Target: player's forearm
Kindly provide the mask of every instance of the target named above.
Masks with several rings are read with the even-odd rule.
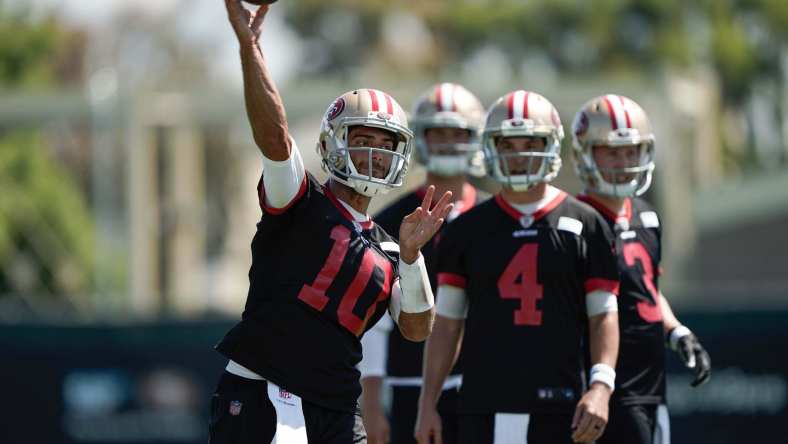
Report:
[[[589,318],[589,339],[591,364],[605,364],[615,369],[619,346],[619,338],[618,313],[614,311],[603,313]]]
[[[418,342],[425,340],[431,333],[435,317],[434,299],[423,257],[419,252],[417,259],[410,262],[405,261],[401,255],[399,263],[400,286],[402,294],[400,299],[401,309],[398,320],[399,330],[406,339]]]
[[[464,324],[464,320],[451,319],[441,316],[437,316],[433,332],[427,341],[424,349],[423,372],[424,380],[419,402],[426,405],[436,405],[444,383],[454,364],[457,357]]]
[[[372,376],[370,377],[365,377],[361,379],[362,393],[361,406],[365,414],[378,410],[382,410],[381,393],[383,384],[383,377]]]
[[[675,328],[681,325],[681,324],[676,317],[670,305],[664,296],[660,291],[660,307],[662,315],[663,321],[663,329],[666,334]]]
[[[435,317],[435,309],[433,307],[426,311],[418,313],[409,313],[402,311],[399,316],[398,323],[400,333],[407,339],[414,342],[420,342],[426,340],[431,334]]]
[[[288,159],[290,154],[290,142],[284,106],[275,84],[266,66],[264,58],[256,42],[241,43],[240,55],[243,73],[245,105],[255,142],[266,157],[272,160],[279,161]]]

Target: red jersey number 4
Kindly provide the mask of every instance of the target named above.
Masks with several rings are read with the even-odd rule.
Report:
[[[543,298],[543,286],[537,282],[537,266],[538,244],[525,244],[518,251],[511,260],[500,277],[497,284],[500,297],[504,299],[520,299],[520,307],[514,311],[513,318],[514,325],[523,326],[542,326],[542,311],[537,308],[536,303]]]

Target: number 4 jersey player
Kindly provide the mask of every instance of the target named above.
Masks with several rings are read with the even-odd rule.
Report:
[[[432,329],[433,298],[420,249],[432,237],[452,209],[448,192],[429,211],[434,188],[428,189],[422,204],[402,220],[398,245],[365,214],[371,197],[401,185],[411,149],[411,136],[404,111],[387,93],[372,89],[360,89],[343,94],[330,105],[323,118],[317,147],[331,180],[323,185],[305,170],[300,154],[288,132],[284,108],[257,43],[267,6],[261,6],[255,14],[245,9],[238,0],[226,0],[229,17],[240,44],[247,112],[255,141],[263,155],[264,172],[258,190],[263,214],[253,240],[249,292],[241,321],[229,331],[216,348],[230,360],[211,402],[210,442],[216,444],[250,442],[351,444],[366,439],[356,403],[361,391],[357,366],[361,358],[360,337],[388,310],[405,338],[423,341]]]
[[[425,346],[425,382],[421,397],[417,435],[420,443],[428,443],[437,423],[435,401],[462,339],[464,367],[459,404],[460,443],[550,443],[591,442],[602,434],[606,424],[609,398],[614,387],[618,334],[617,304],[618,278],[610,228],[595,210],[547,183],[556,177],[561,165],[560,148],[563,132],[558,113],[551,103],[539,94],[521,90],[501,96],[487,113],[482,139],[489,174],[503,185],[501,193],[457,218],[445,228],[438,250],[438,313],[435,330]],[[592,367],[589,387],[586,383],[585,338],[589,338]]]

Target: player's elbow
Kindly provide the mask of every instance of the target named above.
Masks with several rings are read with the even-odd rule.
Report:
[[[292,149],[291,140],[286,126],[274,125],[264,131],[255,131],[253,128],[253,138],[258,147],[267,158],[276,161],[283,161],[289,159]]]
[[[408,313],[404,312],[400,313],[399,321],[398,323],[400,332],[405,339],[415,342],[421,342],[427,339],[431,333],[434,321],[434,309],[419,313]]]

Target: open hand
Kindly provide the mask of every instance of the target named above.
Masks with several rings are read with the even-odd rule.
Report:
[[[429,186],[427,190],[421,205],[403,219],[399,232],[400,258],[406,263],[411,264],[418,259],[420,249],[429,241],[438,230],[453,207],[450,201],[452,194],[448,190],[430,210],[432,201],[435,190],[435,186]]]

